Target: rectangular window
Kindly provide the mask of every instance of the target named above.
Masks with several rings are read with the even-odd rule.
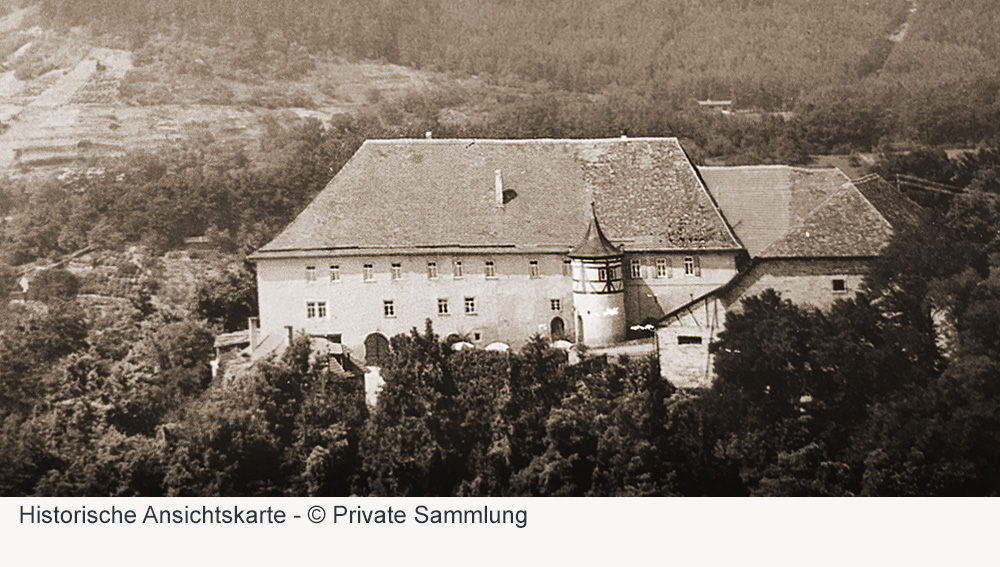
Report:
[[[832,282],[832,288],[834,292],[842,293],[846,291],[846,284],[845,280],[841,279],[833,279]]]
[[[447,299],[437,299],[437,309],[439,315],[449,315],[449,305]]]
[[[307,302],[307,318],[312,319],[316,317],[316,302]]]
[[[561,300],[559,299],[551,299],[550,302],[550,307],[552,311],[561,311]]]
[[[485,263],[485,276],[488,278],[496,278],[495,262],[491,260],[486,260]]]
[[[429,279],[438,279],[438,270],[436,262],[427,262],[427,274]]]
[[[668,278],[668,264],[667,259],[663,258],[658,258],[656,261],[656,278]]]
[[[402,277],[402,272],[401,263],[391,263],[391,276],[393,280],[400,280]]]
[[[641,261],[638,259],[632,259],[630,262],[630,278],[637,279],[641,278]]]
[[[374,269],[373,264],[363,264],[363,277],[364,281],[369,282],[374,281]]]
[[[464,277],[464,273],[462,261],[455,261],[453,267],[453,274],[455,278],[460,278]]]
[[[317,302],[317,317],[323,319],[327,317],[327,302]]]
[[[329,282],[336,282],[340,281],[340,269],[339,265],[331,265],[329,268]]]
[[[572,276],[572,262],[568,259],[564,259],[562,263],[562,276]]]
[[[464,308],[465,314],[470,315],[476,315],[476,303],[474,297],[464,297]]]
[[[306,278],[307,282],[316,282],[316,270],[315,266],[306,266]]]
[[[393,318],[396,316],[394,306],[394,300],[383,300],[383,306],[384,316],[387,318]]]
[[[701,276],[700,257],[698,256],[688,257],[684,257],[684,267],[686,276]]]
[[[609,281],[609,277],[610,273],[608,268],[598,268],[598,281]]]
[[[702,344],[702,337],[698,336],[685,336],[679,335],[677,338],[679,346],[680,345]]]
[[[536,278],[540,276],[539,268],[539,264],[537,260],[531,260],[529,263],[529,277]]]

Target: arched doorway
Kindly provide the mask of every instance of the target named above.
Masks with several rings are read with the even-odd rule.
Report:
[[[550,337],[552,341],[565,339],[565,322],[558,316],[552,319],[550,323]]]
[[[368,366],[383,366],[388,360],[390,352],[388,339],[383,335],[379,333],[372,333],[364,340],[365,354],[365,364]]]

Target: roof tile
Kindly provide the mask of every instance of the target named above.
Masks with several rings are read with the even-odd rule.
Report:
[[[554,246],[568,249],[577,244],[591,217],[592,202],[607,237],[629,249],[736,249],[740,248],[675,138],[637,138],[633,139],[579,140],[368,140],[296,220],[254,256],[291,251],[335,249],[464,246],[531,248]],[[504,205],[497,204],[495,171],[500,171]]]

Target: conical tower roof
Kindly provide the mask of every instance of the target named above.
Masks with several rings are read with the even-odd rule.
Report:
[[[592,203],[592,213],[590,222],[582,242],[575,247],[568,255],[572,258],[592,258],[596,259],[605,258],[609,258],[621,256],[621,251],[608,240],[603,233],[599,225],[594,208]]]

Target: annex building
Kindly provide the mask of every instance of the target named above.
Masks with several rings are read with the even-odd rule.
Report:
[[[839,169],[811,170],[783,166],[695,168],[675,138],[624,138],[591,140],[367,140],[327,186],[280,235],[249,257],[257,266],[260,320],[250,333],[251,349],[267,352],[296,332],[305,332],[340,353],[375,366],[388,349],[388,337],[422,327],[429,318],[439,336],[455,334],[480,347],[499,342],[516,348],[535,333],[598,348],[626,340],[630,326],[657,325],[664,375],[679,385],[701,385],[710,379],[708,345],[717,332],[722,313],[744,297],[773,287],[791,300],[823,307],[856,289],[867,264],[890,239],[898,195],[876,179],[855,185]]]

